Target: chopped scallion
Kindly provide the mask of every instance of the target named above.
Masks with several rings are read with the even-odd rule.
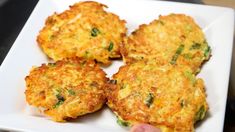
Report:
[[[63,104],[65,100],[63,96],[62,97],[59,93],[57,94],[56,95],[58,101],[53,107],[53,108],[57,108],[62,104]]]
[[[108,48],[108,51],[112,51],[114,45],[113,42],[110,42],[110,44]]]
[[[201,44],[197,43],[194,43],[190,48],[190,50],[194,50],[199,49],[201,48]]]
[[[154,95],[151,93],[149,93],[144,103],[149,107],[151,106],[154,100]]]
[[[120,126],[122,126],[126,127],[130,125],[130,123],[123,120],[119,118],[118,117],[117,122]]]
[[[211,49],[210,46],[207,46],[204,52],[204,57],[208,58],[209,57],[211,53]]]
[[[184,49],[184,45],[181,44],[177,49],[175,53],[170,62],[171,65],[172,63],[172,65],[176,64],[176,62],[178,58],[178,57],[182,52]]]
[[[91,36],[94,37],[95,37],[100,33],[99,29],[95,28],[92,28],[91,32]]]
[[[71,89],[69,89],[68,92],[70,95],[75,95],[75,91],[74,91]]]
[[[184,74],[191,82],[193,85],[196,83],[196,79],[195,75],[191,72],[189,71],[185,71]]]
[[[198,112],[196,113],[195,120],[196,121],[202,120],[205,116],[206,114],[206,110],[204,106],[201,106]]]

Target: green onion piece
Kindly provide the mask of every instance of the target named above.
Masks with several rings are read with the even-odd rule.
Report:
[[[57,108],[61,105],[62,105],[64,101],[60,101],[62,100],[58,101],[53,107],[53,108]]]
[[[195,121],[199,121],[203,119],[205,117],[206,113],[205,107],[203,106],[201,106],[198,112],[197,112],[195,117]]]
[[[203,44],[208,45],[208,43],[205,39],[203,43]]]
[[[159,23],[162,25],[164,25],[164,22],[160,20],[159,19]]]
[[[181,100],[180,105],[182,109],[185,105],[185,100]]]
[[[130,126],[130,123],[123,120],[119,118],[117,119],[117,123],[121,126],[127,127]]]
[[[84,57],[87,58],[89,55],[89,51],[85,51]]]
[[[65,100],[64,97],[59,94],[56,95],[58,101],[53,107],[53,108],[57,108],[62,104],[63,104]]]
[[[204,57],[209,58],[210,54],[211,54],[211,50],[210,46],[207,46],[204,52]]]
[[[50,35],[49,38],[51,40],[55,38],[55,35]]]
[[[71,90],[73,89],[68,89],[70,90],[67,90],[70,95],[75,95],[75,91]]]
[[[53,67],[56,66],[56,63],[48,63],[48,67],[49,66]]]
[[[56,96],[59,101],[64,101],[63,95],[62,97],[60,94],[58,94],[56,95]]]
[[[112,50],[114,45],[113,42],[110,42],[110,44],[108,48],[108,51],[111,51]]]
[[[176,64],[177,59],[180,54],[181,54],[184,49],[184,45],[181,44],[177,49],[176,52],[172,58],[170,62],[171,65],[172,63],[172,65]]]
[[[92,28],[91,32],[91,36],[94,37],[95,37],[100,33],[99,29],[95,28]]]
[[[193,54],[187,53],[186,54],[182,54],[182,55],[184,58],[189,60],[193,58],[192,55]]]
[[[201,44],[197,43],[194,43],[190,48],[190,50],[194,50],[199,49],[201,48]]]
[[[195,75],[191,72],[189,71],[185,71],[184,74],[191,82],[193,85],[196,83],[196,79]]]
[[[123,89],[127,87],[127,83],[126,85],[125,83],[121,85],[120,89]]]
[[[144,103],[149,107],[150,107],[154,100],[154,95],[151,93],[149,93]]]
[[[60,88],[56,88],[58,89],[53,90],[55,95],[57,96],[57,95],[61,93],[61,89]]]

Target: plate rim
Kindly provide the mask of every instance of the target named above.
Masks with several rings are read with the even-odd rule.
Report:
[[[0,76],[2,76],[1,74],[5,67],[6,69],[7,65],[7,64],[10,57],[9,56],[14,53],[12,53],[14,49],[16,44],[19,40],[23,33],[27,28],[26,29],[26,25],[32,21],[32,19],[31,21],[33,15],[39,10],[40,10],[40,4],[42,4],[44,0],[40,0],[42,1],[38,1],[38,2],[34,8],[28,19],[24,25],[22,29],[14,42],[12,46],[5,57],[1,65],[0,66]],[[166,1],[162,1],[146,0],[140,0],[143,1],[148,1],[166,3],[183,4],[183,6],[192,5],[207,7],[219,8],[225,10],[232,12],[233,12],[233,19],[234,17],[234,9],[226,7],[214,6],[208,5],[204,5],[188,3],[174,2]],[[11,130],[17,130],[21,131],[22,129],[15,128],[11,129],[13,127],[9,127],[5,124],[6,125],[2,125],[0,122],[0,129]],[[225,119],[225,107],[223,111],[223,119]],[[230,60],[232,59],[232,52],[233,48],[232,47],[231,51]],[[233,61],[230,61],[230,65],[229,63],[230,68],[227,70],[229,71],[231,70],[231,62]],[[233,34],[234,32],[234,22],[233,24]],[[226,93],[228,92],[228,85],[226,89],[227,91]],[[0,118],[2,116],[1,112],[0,114]],[[222,129],[224,125],[223,123],[222,127]],[[227,99],[227,95],[226,95],[226,99]],[[226,107],[226,103],[225,101],[225,105]],[[227,83],[226,83],[227,85],[229,84]],[[119,1],[122,2],[124,1]],[[50,0],[52,1],[54,0]],[[132,0],[128,0],[130,1]],[[233,47],[233,45],[231,46]],[[223,122],[224,124],[224,121]]]

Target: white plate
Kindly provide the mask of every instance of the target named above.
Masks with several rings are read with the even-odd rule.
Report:
[[[115,116],[106,108],[99,112],[85,116],[72,123],[56,123],[42,116],[26,103],[24,94],[25,88],[25,83],[24,78],[29,72],[32,66],[36,65],[38,66],[49,61],[39,48],[36,42],[36,37],[40,29],[43,27],[45,19],[54,12],[56,11],[60,12],[68,8],[68,6],[80,0],[40,0],[36,7],[1,66],[0,73],[0,128],[5,129],[27,131],[65,131],[108,132],[122,132],[129,131],[117,125]],[[206,86],[207,100],[209,104],[209,116],[195,128],[197,132],[208,132],[213,130],[213,132],[219,132],[223,131],[223,127],[226,102],[231,59],[234,23],[234,10],[227,8],[190,4],[147,0],[149,1],[139,0],[99,0],[103,3],[109,6],[108,10],[117,14],[128,22],[127,25],[130,32],[137,28],[139,24],[148,23],[159,16],[160,14],[165,15],[171,13],[184,13],[193,17],[201,27],[205,33],[210,46],[212,47],[212,56],[209,62],[205,64],[199,76],[205,80]],[[106,70],[109,76],[116,72],[122,63],[120,62],[116,62]]]

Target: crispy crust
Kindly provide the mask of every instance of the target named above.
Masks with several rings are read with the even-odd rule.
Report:
[[[127,39],[125,39],[124,43],[121,47],[121,52],[126,63],[132,63],[136,61],[142,60],[149,61],[149,60],[154,61],[159,65],[163,65],[171,63],[175,65],[186,65],[190,67],[196,74],[204,61],[209,59],[211,53],[206,53],[208,48],[208,44],[207,43],[204,35],[200,27],[196,24],[192,18],[183,14],[171,14],[166,16],[160,16],[158,20],[154,20],[148,25],[144,24],[139,26],[139,29],[135,30]],[[181,48],[182,52],[176,57],[175,55],[180,45],[184,45]],[[172,61],[174,56],[175,56],[175,62]]]
[[[49,116],[55,121],[62,122],[68,119],[77,117],[85,114],[94,112],[100,109],[106,101],[105,97],[104,92],[105,85],[108,79],[105,77],[106,75],[94,61],[74,58],[57,61],[56,63],[42,64],[42,66],[32,69],[30,73],[25,79],[27,88],[25,92],[27,102],[31,105],[38,107],[41,107],[45,109],[44,113]]]
[[[129,64],[120,68],[118,73],[113,76],[113,80],[117,80],[117,85],[109,84],[109,87],[106,91],[106,93],[108,100],[107,104],[114,112],[118,117],[132,125],[138,123],[147,123],[161,128],[163,132],[172,131],[194,131],[194,123],[199,119],[196,115],[202,106],[204,111],[201,112],[200,119],[204,118],[205,114],[208,109],[204,87],[203,79],[196,79],[192,72],[190,68],[183,66],[182,67],[169,65],[158,66],[144,62],[136,62],[138,63]],[[151,93],[152,99],[148,97]],[[147,105],[145,101],[149,101]]]
[[[121,58],[120,49],[119,45],[122,43],[123,39],[126,35],[127,30],[125,26],[125,21],[120,19],[116,14],[106,12],[103,8],[107,8],[107,6],[99,3],[90,1],[80,2],[70,6],[70,9],[63,12],[59,14],[55,13],[47,18],[44,28],[40,32],[37,38],[38,43],[42,49],[48,56],[54,60],[60,60],[64,58],[73,57],[77,56],[92,59],[105,64],[110,64],[111,62],[108,58]]]

